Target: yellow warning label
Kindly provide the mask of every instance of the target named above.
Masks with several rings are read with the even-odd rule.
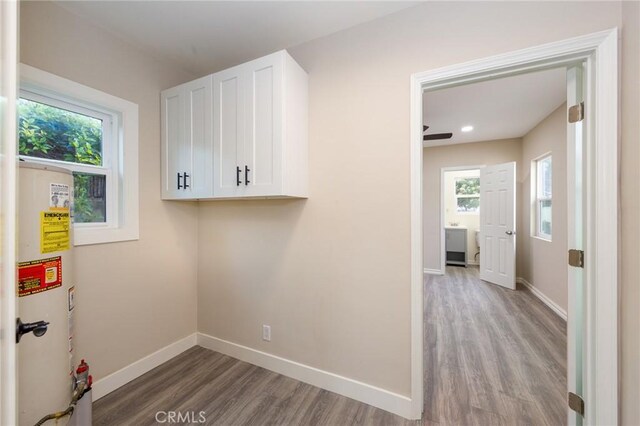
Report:
[[[53,212],[41,211],[41,253],[49,253],[68,250],[70,247],[70,216],[69,212]]]

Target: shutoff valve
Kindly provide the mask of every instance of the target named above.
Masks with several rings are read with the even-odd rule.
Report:
[[[22,335],[32,332],[36,337],[40,337],[44,335],[47,331],[49,323],[45,321],[40,321],[29,323],[22,323],[21,319],[17,317],[16,324],[16,343],[19,343]]]

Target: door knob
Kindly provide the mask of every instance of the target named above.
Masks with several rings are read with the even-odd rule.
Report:
[[[44,321],[39,321],[31,323],[22,323],[21,319],[17,317],[16,324],[16,343],[19,343],[22,335],[32,332],[36,337],[40,337],[44,335],[48,328],[49,323]]]
[[[511,231],[505,231],[505,234],[510,236],[515,234],[515,232]]]

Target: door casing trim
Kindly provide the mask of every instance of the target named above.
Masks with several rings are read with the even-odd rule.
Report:
[[[587,228],[585,281],[586,299],[584,400],[586,408],[585,424],[618,424],[618,315],[618,149],[619,143],[618,116],[619,81],[618,68],[618,28],[608,30],[424,72],[413,74],[410,80],[411,106],[410,174],[411,190],[411,395],[411,418],[421,418],[423,405],[423,191],[422,95],[425,90],[433,90],[562,66],[586,60],[588,64],[588,99],[593,99],[593,107],[589,117],[591,124],[587,129],[587,151],[592,157],[586,163],[586,221]]]

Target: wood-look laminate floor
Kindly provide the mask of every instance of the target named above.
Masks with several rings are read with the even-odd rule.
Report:
[[[514,425],[518,424],[553,425],[566,425],[566,323],[531,293],[519,285],[516,292],[479,280],[477,268],[447,267],[445,276],[428,276],[425,281],[425,396],[424,419],[438,424],[467,425]]]
[[[476,268],[448,268],[446,277],[428,276],[425,281],[425,411],[422,424],[460,425],[537,424],[561,425],[565,423],[566,324],[527,290],[510,291],[479,281]],[[156,413],[172,411],[190,415],[192,421],[171,424],[197,424],[203,411],[206,425],[413,425],[417,424],[381,410],[200,347],[195,347],[93,403],[93,420],[95,425],[157,425]],[[160,413],[159,420],[169,424],[164,413]]]

